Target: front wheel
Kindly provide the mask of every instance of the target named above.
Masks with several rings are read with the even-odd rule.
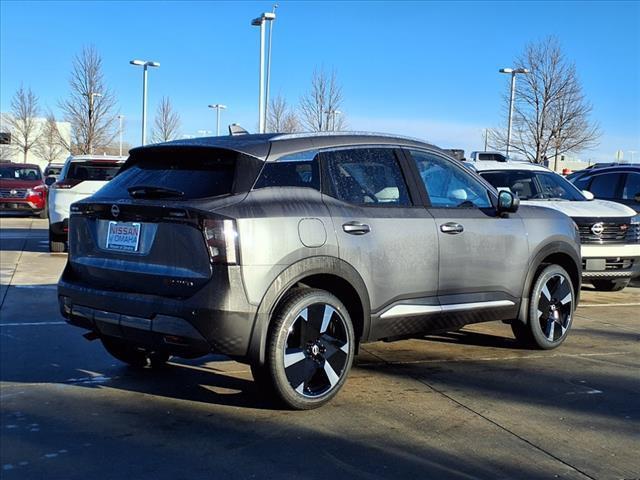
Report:
[[[517,319],[513,321],[511,325],[514,335],[519,342],[527,346],[542,349],[554,349],[563,343],[567,336],[572,323],[575,306],[575,295],[574,288],[569,275],[560,265],[548,265],[538,276],[531,291],[527,324],[523,324]]]
[[[597,291],[620,291],[627,287],[630,283],[630,279],[618,279],[614,280],[604,279],[592,279],[591,282]]]
[[[286,297],[274,318],[269,337],[267,360],[269,374],[275,393],[290,408],[301,410],[316,408],[326,403],[336,395],[345,382],[353,361],[355,348],[354,331],[349,314],[345,306],[333,295],[323,290],[307,289],[294,292]]]

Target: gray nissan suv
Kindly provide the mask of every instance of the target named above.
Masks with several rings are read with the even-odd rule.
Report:
[[[490,321],[509,322],[517,340],[533,348],[552,349],[566,339],[577,303],[581,283],[579,233],[571,218],[553,209],[520,205],[510,191],[499,191],[434,146],[413,139],[375,134],[262,134],[184,140],[135,148],[117,176],[93,196],[72,205],[69,224],[69,259],[58,286],[60,310],[69,323],[90,330],[86,338],[99,338],[110,355],[135,367],[162,365],[171,355],[192,358],[216,352],[249,364],[257,383],[275,393],[289,408],[310,409],[328,402],[343,386],[360,344],[380,340],[396,340],[430,332],[452,331],[471,323]]]

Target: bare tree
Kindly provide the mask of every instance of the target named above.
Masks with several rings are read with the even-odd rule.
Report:
[[[39,110],[37,97],[30,88],[25,89],[22,85],[14,95],[11,101],[11,105],[10,114],[7,118],[7,123],[11,129],[12,143],[23,155],[23,162],[26,163],[28,153],[37,143],[39,134],[36,120]]]
[[[42,159],[49,163],[57,161],[64,153],[68,151],[62,143],[60,134],[55,117],[51,111],[47,115],[45,123],[41,130],[40,136],[33,148],[34,152]]]
[[[179,135],[180,123],[180,118],[178,113],[174,110],[169,97],[163,97],[157,109],[154,123],[154,127],[152,137],[154,142],[164,142],[176,139]]]
[[[117,122],[116,99],[114,92],[106,86],[102,69],[102,60],[99,54],[93,46],[83,47],[83,51],[74,58],[69,83],[71,91],[68,98],[60,103],[60,107],[64,111],[66,120],[71,123],[72,132],[71,145],[66,145],[74,154],[83,154],[92,153],[94,148],[102,148],[110,144],[117,134],[115,126]]]
[[[330,75],[323,70],[314,70],[311,83],[311,87],[309,91],[301,97],[299,105],[301,121],[304,127],[310,131],[314,132],[344,129],[345,125],[344,117],[340,109],[343,101],[342,88],[338,83],[335,71],[332,71]]]
[[[295,112],[291,110],[285,99],[280,94],[270,101],[267,122],[267,131],[270,132],[291,133],[300,131],[300,122]]]
[[[586,99],[577,75],[575,65],[566,59],[556,37],[548,37],[538,43],[529,43],[521,56],[516,59],[515,66],[528,68],[531,73],[518,76],[518,86],[516,90],[512,126],[512,137],[510,149],[521,154],[532,162],[541,163],[552,154],[556,157],[565,153],[574,153],[597,146],[601,133],[597,124],[590,121],[592,106]],[[493,129],[490,135],[490,143],[493,148],[502,149],[506,147],[506,129]],[[504,102],[507,113],[509,97],[505,94]]]

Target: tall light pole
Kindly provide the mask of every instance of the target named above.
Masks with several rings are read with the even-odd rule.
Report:
[[[336,116],[341,114],[343,113],[339,110],[335,109],[329,109],[331,110],[326,110],[325,112],[327,116],[327,130],[331,129],[331,131],[335,131],[336,120]]]
[[[122,115],[118,115],[119,125],[119,156],[122,156],[122,148],[123,140],[122,142],[123,128],[123,122],[124,116]]]
[[[147,101],[147,73],[148,67],[160,67],[160,63],[155,61],[135,60],[131,60],[130,64],[143,67],[143,92],[142,115],[142,136],[141,145],[145,145],[146,141],[146,123]]]
[[[503,68],[499,70],[500,73],[511,74],[511,82],[510,101],[509,108],[508,127],[506,149],[506,155],[508,158],[509,154],[511,137],[512,123],[513,107],[515,95],[516,74],[525,74],[529,73],[529,70],[524,68]]]
[[[265,101],[264,78],[265,74],[264,70],[265,36],[265,22],[274,20],[276,17],[275,13],[269,12],[261,13],[261,16],[252,20],[251,25],[260,27],[260,38],[259,61],[259,100],[258,104],[259,108],[259,133],[264,133],[265,129]]]
[[[87,132],[88,150],[90,154],[93,153],[93,138],[94,134],[93,123],[94,101],[94,97],[102,97],[102,93],[93,92],[89,92],[88,95],[89,102],[88,111],[88,125]]]
[[[219,130],[220,122],[220,112],[221,108],[223,110],[227,108],[226,105],[218,104],[211,104],[207,106],[210,108],[215,109],[216,109],[216,136],[220,136],[220,128]]]
[[[265,98],[264,121],[266,127],[267,122],[269,106],[270,90],[270,75],[271,67],[272,45],[272,37],[275,20],[275,12],[279,5],[277,3],[274,4],[272,13],[274,14],[274,19],[270,22],[269,29],[269,35],[267,57],[266,87]]]

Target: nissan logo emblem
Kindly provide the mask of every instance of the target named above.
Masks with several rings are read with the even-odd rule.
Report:
[[[114,204],[111,208],[111,213],[114,218],[116,218],[119,216],[120,212],[120,210],[118,206]]]
[[[595,223],[595,224],[591,226],[591,232],[595,235],[599,236],[603,233],[604,229],[604,226],[602,222],[598,222],[600,223]]]

